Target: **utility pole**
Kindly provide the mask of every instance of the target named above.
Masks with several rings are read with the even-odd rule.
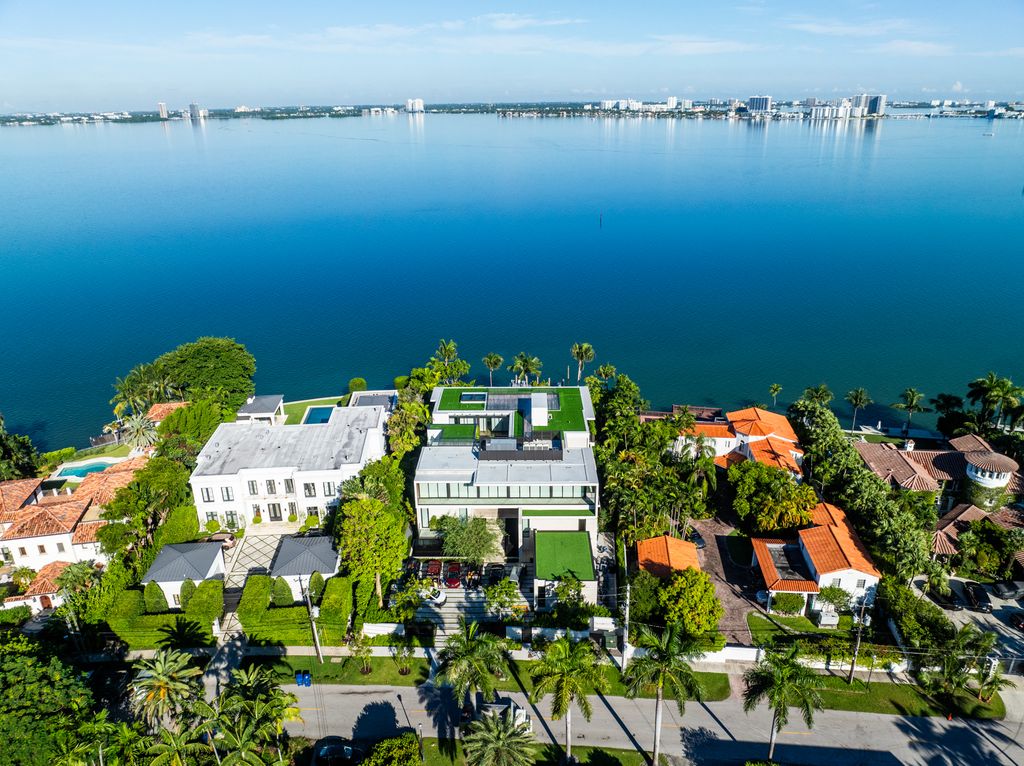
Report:
[[[623,635],[623,650],[621,667],[621,671],[625,672],[628,659],[629,633],[629,617],[631,590],[631,585],[627,582],[625,592],[624,618]]]
[[[299,578],[299,584],[305,598],[306,603],[310,618],[313,640],[318,660],[321,665],[324,661],[320,641],[317,630],[316,619],[319,615],[319,608],[312,605],[310,593],[308,587],[303,587],[301,576]]]
[[[865,622],[865,612],[867,605],[866,600],[862,600],[855,648],[848,678],[848,684],[852,684],[857,659],[859,652],[862,636],[862,632]]]

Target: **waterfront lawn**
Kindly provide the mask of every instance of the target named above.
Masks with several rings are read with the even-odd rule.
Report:
[[[531,674],[536,664],[534,661],[512,661],[512,676],[498,682],[498,689],[502,691],[531,693],[533,688]],[[696,675],[705,687],[705,701],[719,701],[728,698],[730,692],[729,677],[723,673],[697,672]],[[608,680],[608,686],[605,695],[611,697],[621,697],[626,695],[626,687],[616,666],[608,664],[604,666],[605,675]],[[653,688],[640,693],[640,698],[653,698],[655,694]]]
[[[289,403],[285,403],[283,407],[286,418],[286,424],[300,424],[308,407],[344,406],[347,402],[350,395],[347,394],[340,397],[332,397]]]
[[[819,692],[826,709],[908,716],[946,716],[950,711],[945,703],[928,695],[918,685],[875,682],[869,684],[857,678],[848,686],[844,676],[822,676]],[[960,693],[954,703],[953,716],[960,717],[986,719],[1002,719],[1005,715],[1005,705],[997,693],[989,705],[979,701],[971,693]]]
[[[371,672],[365,675],[361,673],[361,660],[351,657],[325,657],[325,662],[321,665],[315,656],[250,656],[243,661],[244,666],[260,665],[272,668],[277,672],[281,681],[294,683],[295,671],[310,671],[314,683],[356,685],[379,685],[413,687],[421,684],[427,679],[429,671],[427,660],[420,658],[410,658],[411,673],[400,675],[396,662],[390,657],[370,657]]]
[[[131,451],[131,447],[126,444],[111,444],[98,447],[85,448],[79,450],[65,462],[70,462],[87,459],[102,458],[127,457]]]
[[[582,766],[645,766],[648,762],[647,756],[634,750],[590,747],[574,744],[572,750],[575,761]],[[461,742],[448,740],[441,741],[435,738],[424,738],[424,761],[427,766],[464,766],[465,762]],[[537,748],[538,758],[535,766],[561,766],[564,762],[564,752],[561,746],[548,744]]]

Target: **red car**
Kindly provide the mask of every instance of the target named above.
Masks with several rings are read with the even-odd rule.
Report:
[[[430,578],[440,578],[442,567],[440,560],[431,560],[427,562],[425,569],[424,576]]]
[[[446,565],[444,582],[447,587],[454,588],[460,587],[462,570],[460,564],[456,562],[451,562]]]

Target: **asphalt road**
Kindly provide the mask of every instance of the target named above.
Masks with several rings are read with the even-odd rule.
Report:
[[[780,735],[775,758],[786,763],[820,766],[876,766],[958,764],[1024,764],[1021,722],[980,722],[831,711],[817,713],[813,730],[808,731],[794,710],[789,723]],[[413,688],[318,685],[311,688],[285,687],[298,696],[304,722],[287,725],[291,733],[314,738],[332,734],[364,740],[381,738],[422,725],[424,736],[452,736],[455,707],[447,690],[440,692],[430,685]],[[710,766],[766,757],[771,716],[764,707],[746,716],[738,699],[704,704],[688,703],[683,720],[674,706],[666,706],[662,737],[663,752],[682,757],[679,762]],[[595,746],[652,749],[654,701],[593,697],[593,716],[589,723],[575,710],[573,716],[573,743]],[[564,721],[551,721],[548,703],[530,707],[522,694],[509,695],[529,710],[537,740],[564,742]]]

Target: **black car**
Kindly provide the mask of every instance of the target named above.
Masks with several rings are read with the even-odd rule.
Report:
[[[1024,594],[1024,582],[1019,582],[1007,581],[1005,582],[997,582],[993,584],[993,591],[999,598],[1007,600],[1013,600],[1021,598]]]
[[[1018,630],[1024,632],[1024,612],[1014,612],[1009,616],[1008,620],[1011,625]]]
[[[351,742],[341,737],[335,736],[328,736],[317,741],[313,748],[313,755],[309,766],[345,766],[362,763],[365,758],[365,752],[359,748],[353,746]]]
[[[696,529],[691,527],[687,532],[686,539],[695,545],[698,550],[706,548],[706,542],[700,533]]]
[[[967,581],[963,585],[966,596],[971,608],[975,611],[990,613],[992,612],[992,605],[990,597],[981,584],[973,581]]]
[[[943,594],[934,589],[929,589],[927,595],[935,604],[944,609],[952,611],[962,611],[965,605],[963,600],[951,588],[949,594]]]

